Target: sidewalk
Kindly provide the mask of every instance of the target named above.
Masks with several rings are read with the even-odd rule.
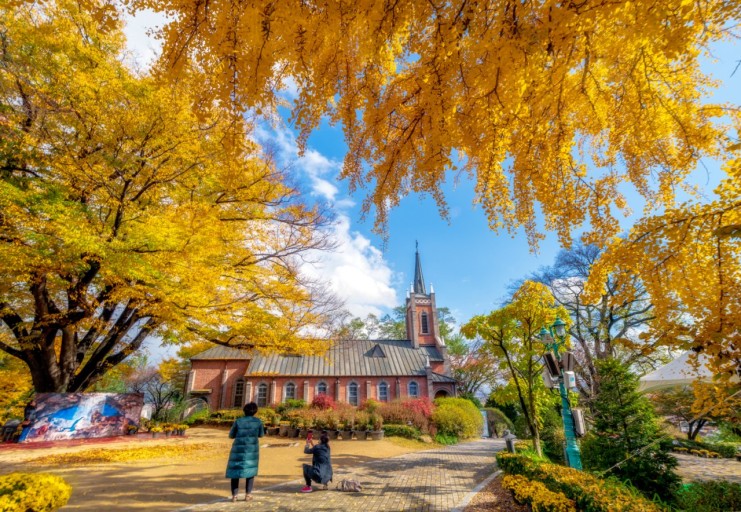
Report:
[[[472,490],[495,470],[495,452],[504,448],[503,441],[486,439],[439,449],[417,452],[385,460],[377,461],[347,470],[335,468],[334,483],[347,478],[354,478],[362,483],[363,491],[359,493],[334,491],[334,484],[330,484],[330,490],[303,494],[298,491],[305,483],[300,479],[254,492],[252,501],[233,503],[227,500],[185,508],[181,511],[202,511],[217,512],[238,510],[295,512],[318,511],[332,511],[343,512],[450,511],[457,507]],[[367,447],[372,451],[372,443]]]

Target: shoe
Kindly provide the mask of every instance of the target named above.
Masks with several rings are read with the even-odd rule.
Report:
[[[232,496],[231,500],[234,504],[235,503],[237,502],[237,498],[238,498],[235,494],[234,496]]]
[[[323,490],[328,490],[328,484],[324,484],[323,486]]]
[[[302,493],[311,493],[313,490],[311,486],[304,486],[301,490]]]
[[[245,497],[245,501],[251,501],[253,498],[254,497],[250,494],[246,494]]]

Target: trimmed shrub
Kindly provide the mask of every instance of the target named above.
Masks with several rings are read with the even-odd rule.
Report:
[[[540,463],[528,457],[523,455],[500,452],[496,455],[498,465],[505,473],[519,475],[542,482],[550,491],[563,493],[567,497],[575,501],[577,509],[592,512],[662,512],[662,507],[648,500],[633,488],[627,486],[612,478],[603,479],[582,471],[562,466],[545,463]]]
[[[431,401],[424,399],[412,399],[410,400],[397,400],[383,404],[378,408],[377,413],[381,415],[385,423],[409,425],[410,424],[423,432],[429,431],[429,420],[432,414],[433,407]]]
[[[23,512],[30,511],[39,512],[54,511],[66,505],[71,495],[72,489],[70,485],[60,477],[45,473],[11,473],[0,476],[0,511],[15,512]]]
[[[529,504],[533,512],[576,512],[574,501],[569,499],[563,494],[559,492],[552,492],[546,486],[539,482],[530,480],[522,476],[516,475],[508,475],[503,477],[502,482],[503,487],[512,491],[515,501],[521,504]]]
[[[384,435],[387,437],[395,436],[396,437],[401,437],[409,439],[419,439],[422,433],[416,428],[411,426],[405,425],[391,424],[387,424],[383,426]]]
[[[678,491],[676,497],[678,509],[696,512],[709,512],[741,510],[741,484],[720,480],[715,481],[695,482],[685,486]]]
[[[472,438],[480,435],[483,425],[483,418],[480,412],[469,400],[457,398],[442,398],[435,401],[437,407],[433,413],[432,418],[439,434],[450,436],[454,436],[460,439]]]
[[[694,450],[700,451],[704,450],[717,453],[724,458],[734,458],[738,452],[735,443],[710,443],[684,439],[679,439],[675,441],[682,447],[689,451]],[[680,451],[675,445],[674,451]]]
[[[282,403],[277,405],[275,409],[278,414],[282,416],[289,411],[303,408],[306,406],[306,402],[302,399],[288,399]]]
[[[315,396],[311,403],[311,407],[322,410],[331,409],[335,409],[336,405],[335,400],[330,396],[324,393]]]
[[[458,443],[458,437],[453,435],[441,434],[439,433],[435,435],[435,442],[439,444],[446,445],[453,445]]]

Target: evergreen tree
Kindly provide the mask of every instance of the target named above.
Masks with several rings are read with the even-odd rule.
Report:
[[[600,392],[592,403],[594,425],[592,431],[582,444],[583,462],[587,469],[597,471],[607,471],[607,475],[628,481],[651,499],[657,494],[663,501],[671,501],[680,483],[680,479],[674,471],[678,462],[670,453],[671,441],[661,430],[654,410],[646,398],[637,391],[638,377],[631,372],[627,366],[613,359],[598,361],[599,386]]]

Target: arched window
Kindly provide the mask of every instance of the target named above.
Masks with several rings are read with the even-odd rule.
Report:
[[[285,400],[291,399],[295,399],[296,397],[296,386],[294,383],[290,382],[285,385]]]
[[[358,395],[358,384],[352,381],[348,386],[347,390],[348,392],[348,403],[351,405],[356,406],[359,404]]]
[[[240,377],[235,381],[233,393],[233,408],[240,408],[244,406],[245,383],[244,378]]]
[[[268,404],[268,386],[266,383],[262,383],[257,386],[257,395],[256,402],[259,407],[266,407]]]
[[[388,394],[389,389],[388,384],[385,382],[380,382],[378,386],[378,397],[379,401],[383,402],[387,402],[389,398],[389,392]]]
[[[427,312],[422,312],[421,315],[421,334],[429,334],[429,324]]]
[[[417,382],[415,381],[411,381],[408,386],[408,395],[411,397],[415,397],[415,398],[419,396],[419,386]]]
[[[317,395],[327,395],[328,391],[328,386],[326,382],[319,382],[317,385]]]

